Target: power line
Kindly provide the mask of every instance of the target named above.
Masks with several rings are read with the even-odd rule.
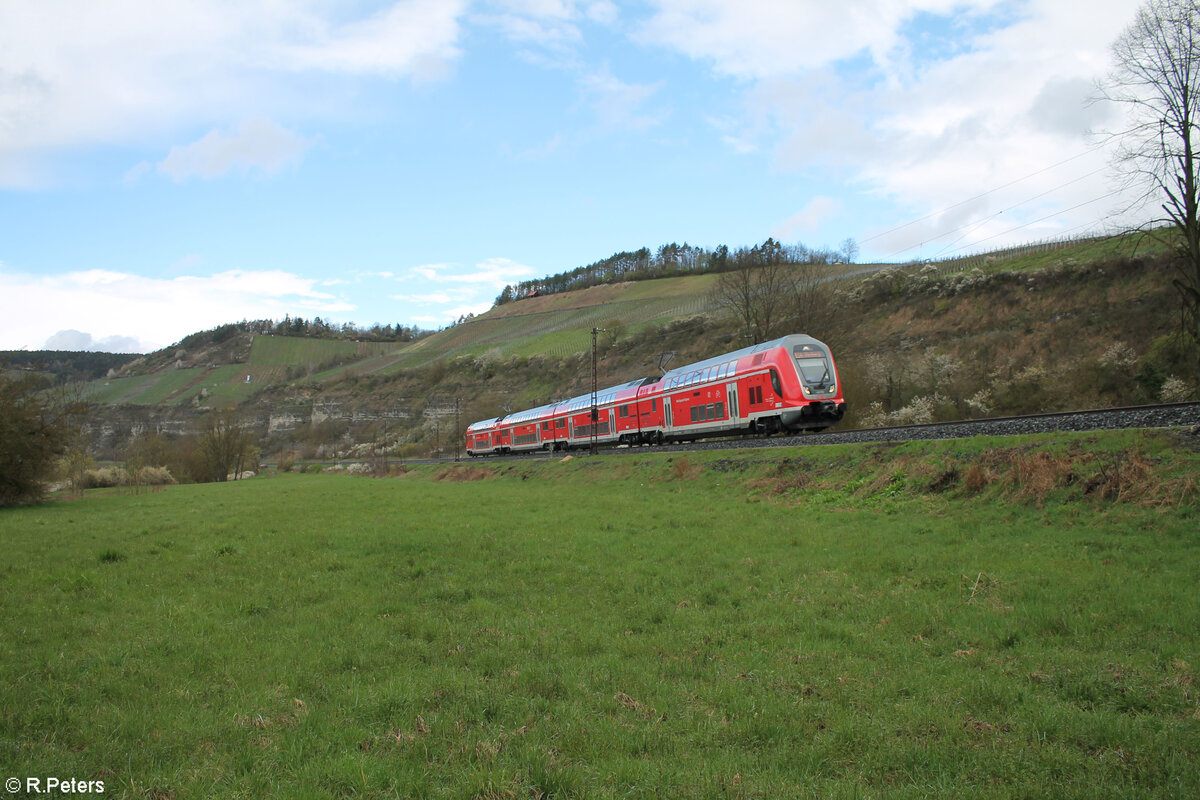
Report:
[[[980,220],[961,236],[946,244],[934,257],[940,256],[960,241],[968,237],[970,233],[985,223],[1001,215],[1086,179],[1106,170],[1106,168],[1100,168],[1023,200]],[[955,233],[963,229],[961,228],[945,232],[943,236]],[[910,247],[898,252],[905,252]]]
[[[1066,209],[1059,210],[1053,213],[1040,218],[1014,227],[1004,231],[974,242],[970,247],[974,248],[985,242],[1001,237],[1022,229],[1056,217],[1077,209],[1109,198],[1121,193],[1121,190],[1116,190],[1100,197],[1094,198]]]
[[[959,207],[1020,183],[1095,152],[1105,146],[1101,144],[1058,162],[1014,180],[928,214],[922,217],[902,224],[886,230],[861,241],[859,245],[867,243],[940,215]]]

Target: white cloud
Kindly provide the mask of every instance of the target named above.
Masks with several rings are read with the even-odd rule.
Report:
[[[808,234],[818,233],[822,230],[822,226],[839,210],[839,203],[832,198],[824,196],[818,196],[809,201],[802,209],[779,226],[772,234],[775,239],[786,241],[791,239],[801,232]]]
[[[482,314],[492,307],[496,297],[505,287],[543,274],[531,267],[500,256],[483,260],[470,267],[444,263],[422,265],[411,268],[404,276],[396,279],[406,287],[404,293],[390,295],[390,299],[411,306],[415,311],[408,316],[415,324],[434,327],[452,322],[463,316]]]
[[[601,24],[610,25],[615,24],[619,17],[619,9],[615,3],[610,0],[595,0],[597,1],[585,4],[585,14],[590,19]]]
[[[457,46],[458,18],[465,10],[465,0],[403,0],[381,10],[368,18],[339,24],[313,15],[306,21],[304,41],[284,41],[265,48],[265,53],[277,55],[285,68],[363,74],[372,73],[425,80],[442,77],[450,64],[461,54]]]
[[[853,2],[833,3],[814,0],[742,0],[736,4],[723,0],[654,0],[655,13],[648,19],[637,36],[643,43],[671,48],[697,60],[708,62],[718,74],[748,80],[794,75],[867,52],[879,63],[885,63],[900,41],[901,26],[920,13],[978,12],[996,5],[997,0],[860,0]]]
[[[232,171],[274,173],[297,161],[313,142],[282,127],[268,119],[260,117],[244,121],[237,128],[224,131],[211,131],[199,140],[188,145],[173,147],[167,157],[157,165],[158,171],[179,182],[193,177],[208,179],[216,178]]]
[[[426,280],[438,280],[441,273],[453,268],[452,264],[441,263],[416,266],[411,269],[410,273]]]
[[[1102,169],[1108,157],[1085,134],[1104,122],[1110,110],[1088,103],[1088,87],[1108,70],[1111,43],[1133,17],[1129,0],[1097,0],[1084,12],[1058,0],[1033,0],[1004,6],[991,0],[876,0],[837,4],[780,0],[752,0],[734,5],[711,0],[654,0],[655,12],[639,35],[643,42],[659,42],[741,82],[744,115],[710,120],[734,152],[769,151],[781,169],[827,177],[895,201],[917,217],[952,204],[952,209],[872,242],[869,230],[856,233],[884,258],[934,241],[969,248],[973,242],[1005,243],[995,232],[1016,229],[1010,239],[1026,240],[1076,229],[1109,214],[1118,203],[1081,205],[1110,193]],[[1049,207],[1065,210],[1061,219],[1045,220]],[[982,195],[975,204],[957,202]]]
[[[411,272],[427,280],[440,282],[465,283],[483,287],[487,290],[502,290],[504,286],[534,277],[537,273],[532,267],[520,264],[507,258],[495,257],[480,262],[469,272],[460,272],[456,266],[448,264],[438,264],[424,265],[412,268]]]
[[[286,313],[327,314],[353,310],[355,306],[316,288],[319,281],[276,270],[258,271],[232,270],[209,276],[182,276],[170,279],[158,279],[105,270],[88,270],[50,276],[35,276],[0,271],[0,296],[6,299],[0,318],[0,340],[6,348],[38,349],[65,330],[90,331],[79,336],[98,337],[99,342],[120,342],[119,336],[140,341],[144,350],[165,346],[191,333],[239,319],[280,318]]]
[[[110,336],[103,339],[97,340],[89,333],[70,329],[59,331],[48,339],[40,349],[50,350],[125,353],[138,353],[147,351],[141,341],[133,337],[125,336]]]
[[[459,21],[467,0],[397,0],[371,16],[353,15],[346,6],[315,0],[282,3],[271,0],[219,3],[208,0],[173,0],[168,7],[155,0],[124,0],[118,5],[81,0],[7,0],[0,5],[0,186],[30,185],[48,179],[40,164],[61,149],[99,145],[138,143],[196,127],[220,126],[256,115],[323,114],[330,97],[319,92],[289,89],[286,82],[298,73],[374,75],[420,81],[439,77],[458,56]]]
[[[658,125],[664,121],[666,114],[662,109],[652,112],[645,110],[648,103],[663,86],[662,81],[651,84],[639,84],[627,83],[616,78],[607,67],[599,71],[585,76],[580,81],[586,101],[604,128],[639,131]]]
[[[585,21],[608,25],[614,24],[619,16],[619,8],[610,0],[489,0],[481,5],[485,8],[473,18],[476,22],[496,28],[507,39],[522,44],[534,45],[553,50],[559,50],[579,44],[584,39],[579,25]]]

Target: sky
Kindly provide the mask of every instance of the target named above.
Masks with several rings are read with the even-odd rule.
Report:
[[[905,262],[994,249],[1015,243],[1112,231],[1136,218],[1115,184],[1105,132],[1119,128],[1118,110],[1093,98],[1111,66],[1111,44],[1132,21],[1138,5],[1130,0],[1093,0],[1086,6],[1055,0],[312,0],[3,0],[0,4],[0,348],[147,352],[224,323],[289,315],[360,325],[403,324],[435,329],[488,309],[506,284],[569,270],[623,251],[675,242],[735,249],[767,240],[835,248],[854,238],[864,262]]]

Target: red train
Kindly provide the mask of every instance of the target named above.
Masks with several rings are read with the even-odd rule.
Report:
[[[795,334],[671,370],[659,378],[644,378],[601,390],[596,395],[596,414],[593,418],[591,394],[471,424],[466,430],[466,449],[469,456],[589,447],[595,434],[597,444],[654,444],[726,435],[826,429],[841,420],[846,408],[832,355],[826,345],[807,335]]]

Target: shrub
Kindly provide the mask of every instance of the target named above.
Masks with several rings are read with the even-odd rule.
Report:
[[[85,473],[83,484],[85,489],[102,488],[112,488],[127,485],[129,481],[129,476],[126,470],[120,467],[111,466],[89,470]]]
[[[1187,402],[1195,399],[1197,394],[1194,388],[1182,380],[1172,375],[1167,377],[1162,384],[1159,395],[1163,402]]]
[[[124,486],[156,486],[173,485],[177,482],[167,467],[158,466],[137,468],[132,475],[127,469],[117,466],[111,466],[87,470],[83,476],[82,487],[86,489],[99,488],[114,488]]]
[[[61,395],[45,391],[46,381],[39,376],[31,374],[12,377],[0,373],[0,507],[38,501],[42,498],[58,466],[59,459],[67,450],[84,412],[83,405]]]

